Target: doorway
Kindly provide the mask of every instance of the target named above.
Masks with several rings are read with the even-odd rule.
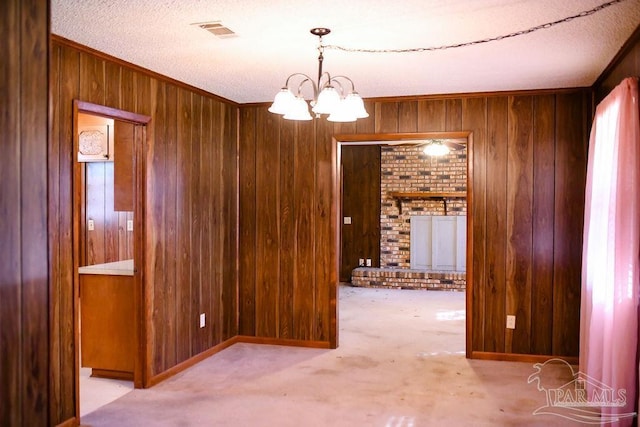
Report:
[[[144,150],[150,117],[76,100],[73,106],[73,142],[74,162],[73,191],[73,252],[75,301],[74,306],[74,334],[76,342],[76,407],[78,416],[86,411],[81,411],[80,388],[87,376],[107,381],[100,394],[118,396],[117,388],[140,388],[144,386],[144,283],[143,279],[144,263]],[[99,403],[99,399],[86,404],[92,407]]]
[[[345,218],[343,210],[343,172],[341,168],[342,162],[342,147],[349,146],[380,146],[417,143],[427,140],[451,140],[464,141],[466,146],[466,174],[465,191],[446,194],[437,194],[444,204],[446,212],[447,198],[466,198],[466,243],[462,249],[465,254],[466,272],[464,274],[466,294],[466,356],[470,357],[472,324],[471,304],[473,292],[472,272],[473,246],[473,196],[472,192],[473,172],[473,140],[471,132],[428,132],[424,133],[371,134],[335,135],[333,139],[335,145],[336,163],[339,172],[336,176],[335,190],[338,197],[337,216],[336,221],[338,260],[340,279],[344,278],[346,268],[343,261],[343,228],[348,226],[345,222],[351,222],[353,218]],[[403,197],[423,197],[410,192],[399,195],[396,201],[400,206]],[[363,260],[358,259],[359,266]],[[368,260],[364,259],[365,265]]]

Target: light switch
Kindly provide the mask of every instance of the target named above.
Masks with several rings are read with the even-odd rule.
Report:
[[[87,227],[88,231],[94,231],[95,229],[95,227],[94,220],[90,219],[87,222]]]
[[[127,231],[133,231],[134,226],[133,223],[134,223],[133,220],[127,220]]]
[[[352,224],[352,218],[349,216],[345,216],[343,219],[343,223],[346,225],[348,225]]]

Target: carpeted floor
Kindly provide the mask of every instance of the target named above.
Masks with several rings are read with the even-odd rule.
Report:
[[[551,426],[582,425],[554,415],[533,415],[534,410],[545,405],[546,394],[526,380],[536,371],[531,363],[467,360],[464,355],[465,341],[465,293],[449,292],[353,288],[341,286],[339,291],[340,323],[340,347],[332,350],[237,344],[150,389],[136,390],[82,418],[83,426],[379,426],[386,427],[437,426],[519,426],[530,425]],[[569,379],[559,370],[552,376],[562,384]]]

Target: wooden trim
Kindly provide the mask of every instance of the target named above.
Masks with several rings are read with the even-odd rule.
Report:
[[[471,92],[459,93],[413,95],[389,97],[378,97],[364,98],[364,102],[405,102],[431,100],[461,99],[470,98],[505,97],[506,96],[532,96],[554,94],[561,94],[578,92],[591,89],[588,87],[575,87],[571,88],[541,89],[485,92]],[[249,107],[261,107],[270,106],[272,101],[267,102],[259,102],[238,104],[240,108]]]
[[[51,41],[95,56],[101,59],[113,62],[119,65],[124,66],[153,78],[205,96],[210,97],[228,104],[238,107],[240,104],[207,91],[196,87],[140,66],[84,45],[57,35],[51,34]]]
[[[466,321],[465,333],[466,343],[465,354],[468,359],[472,353],[473,339],[472,341],[473,319],[473,296],[474,292],[473,279],[473,261],[474,257],[473,248],[474,236],[473,234],[474,224],[473,220],[474,192],[473,184],[474,180],[474,170],[473,166],[474,162],[473,150],[474,144],[472,132],[467,137],[467,232],[467,240],[466,251],[467,261],[472,260],[466,263],[466,283],[465,287],[466,307],[465,311]]]
[[[74,352],[75,394],[75,418],[80,421],[80,386],[79,382],[80,364],[80,335],[79,322],[80,312],[79,275],[78,271],[80,258],[80,225],[82,208],[81,207],[82,194],[81,189],[81,179],[83,166],[77,162],[77,154],[79,150],[78,133],[78,103],[74,101],[72,109],[72,162],[73,166],[71,167],[72,175],[71,179],[72,187],[71,193],[72,207],[72,244],[73,252],[72,256],[73,270],[72,275],[73,285],[73,330]]]
[[[339,145],[366,141],[370,143],[385,145],[385,141],[396,140],[427,139],[433,138],[440,139],[452,139],[463,138],[467,140],[467,190],[466,194],[467,204],[467,243],[466,252],[467,260],[473,260],[473,135],[472,131],[454,131],[452,132],[393,133],[387,133],[337,134],[333,136],[333,160],[337,167],[340,163]],[[473,324],[472,319],[473,285],[473,262],[467,262],[466,279],[466,357],[471,359],[472,351],[472,336]],[[337,225],[342,221],[342,210],[340,194],[341,182],[341,175],[336,172],[334,186],[336,194],[332,202],[332,214],[336,215]],[[340,240],[340,226],[334,233],[339,243]],[[335,310],[331,315],[337,317],[337,305]],[[330,348],[336,348],[338,343],[336,330],[335,347]],[[460,197],[465,193],[459,193]],[[340,268],[337,264],[335,268]],[[334,336],[329,338],[333,340]]]
[[[128,122],[145,125],[151,121],[152,117],[136,113],[126,111],[101,105],[79,100],[74,100],[74,104],[77,108],[77,112],[87,113]]]
[[[102,378],[123,380],[130,381],[134,380],[133,372],[129,372],[109,370],[92,368],[91,377]]]
[[[340,143],[356,145],[355,144],[364,142],[368,145],[375,144],[385,145],[386,141],[406,141],[432,139],[467,139],[470,134],[468,131],[455,131],[453,132],[425,132],[403,133],[371,133],[349,134],[338,134],[334,135],[334,139]]]
[[[76,344],[75,361],[75,372],[79,373],[79,278],[78,274],[80,242],[79,234],[80,230],[81,195],[81,165],[77,163],[75,156],[78,151],[77,124],[78,113],[87,113],[129,122],[143,127],[141,140],[142,146],[137,145],[138,138],[134,142],[134,151],[135,155],[134,174],[135,183],[134,236],[134,265],[136,269],[134,273],[134,295],[135,319],[133,324],[136,346],[134,354],[134,363],[133,382],[135,388],[144,388],[147,384],[148,367],[149,362],[146,351],[147,346],[146,319],[152,315],[147,312],[147,307],[145,295],[146,287],[144,276],[145,231],[144,227],[146,175],[144,158],[150,134],[147,128],[151,120],[150,116],[135,113],[75,99],[73,103],[73,149],[74,163],[73,200],[74,206],[73,211],[74,281],[74,339]],[[76,374],[76,417],[79,418],[79,376]]]
[[[640,42],[640,23],[634,31],[630,37],[623,45],[607,66],[592,85],[591,89],[595,90],[602,85],[604,81],[608,78],[610,73],[613,71],[633,48],[636,44]]]
[[[191,367],[209,357],[227,348],[240,341],[238,336],[235,336],[211,348],[188,359],[157,375],[150,377],[146,383],[145,388],[151,387]]]
[[[311,341],[292,339],[273,338],[265,337],[258,337],[242,335],[239,335],[235,337],[236,342],[265,345],[272,345],[296,347],[315,348],[328,349],[337,347],[332,347],[331,342],[321,341]]]
[[[135,318],[134,322],[135,334],[135,343],[137,347],[134,358],[134,388],[144,388],[150,371],[151,357],[148,353],[151,345],[147,340],[147,320],[152,319],[152,313],[148,312],[149,308],[147,292],[148,288],[145,277],[146,273],[145,251],[146,233],[145,220],[146,214],[145,210],[146,192],[146,154],[148,147],[148,139],[151,135],[148,122],[135,122],[142,127],[135,126],[133,146],[134,160],[133,164],[134,194],[134,298]],[[137,136],[139,130],[143,135]]]
[[[469,358],[473,359],[484,360],[505,361],[535,363],[542,363],[552,359],[561,359],[572,365],[579,365],[579,358],[572,356],[535,355],[529,354],[498,353],[494,352],[487,352],[473,351]]]
[[[330,200],[330,235],[334,239],[331,259],[333,263],[330,270],[329,299],[329,348],[334,349],[338,348],[339,336],[339,299],[338,288],[340,281],[340,264],[341,242],[341,222],[340,220],[342,208],[341,186],[339,186],[341,174],[339,150],[335,138],[332,138],[330,147],[331,165],[331,184],[332,184]]]
[[[79,420],[77,417],[72,417],[58,424],[57,423],[57,427],[76,427],[80,425]]]

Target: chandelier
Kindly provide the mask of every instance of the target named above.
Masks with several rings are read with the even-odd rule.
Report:
[[[309,31],[319,38],[318,75],[317,81],[302,73],[291,74],[287,79],[284,86],[276,95],[273,103],[268,110],[273,113],[282,115],[285,120],[313,120],[309,110],[309,104],[317,119],[323,114],[328,115],[327,120],[334,122],[352,122],[360,118],[365,118],[369,116],[364,107],[363,100],[355,90],[354,83],[350,78],[341,75],[332,77],[329,73],[322,70],[324,47],[322,43],[322,37],[330,33],[330,28],[314,28]],[[302,93],[303,87],[311,85],[313,92],[313,98],[308,105]]]

